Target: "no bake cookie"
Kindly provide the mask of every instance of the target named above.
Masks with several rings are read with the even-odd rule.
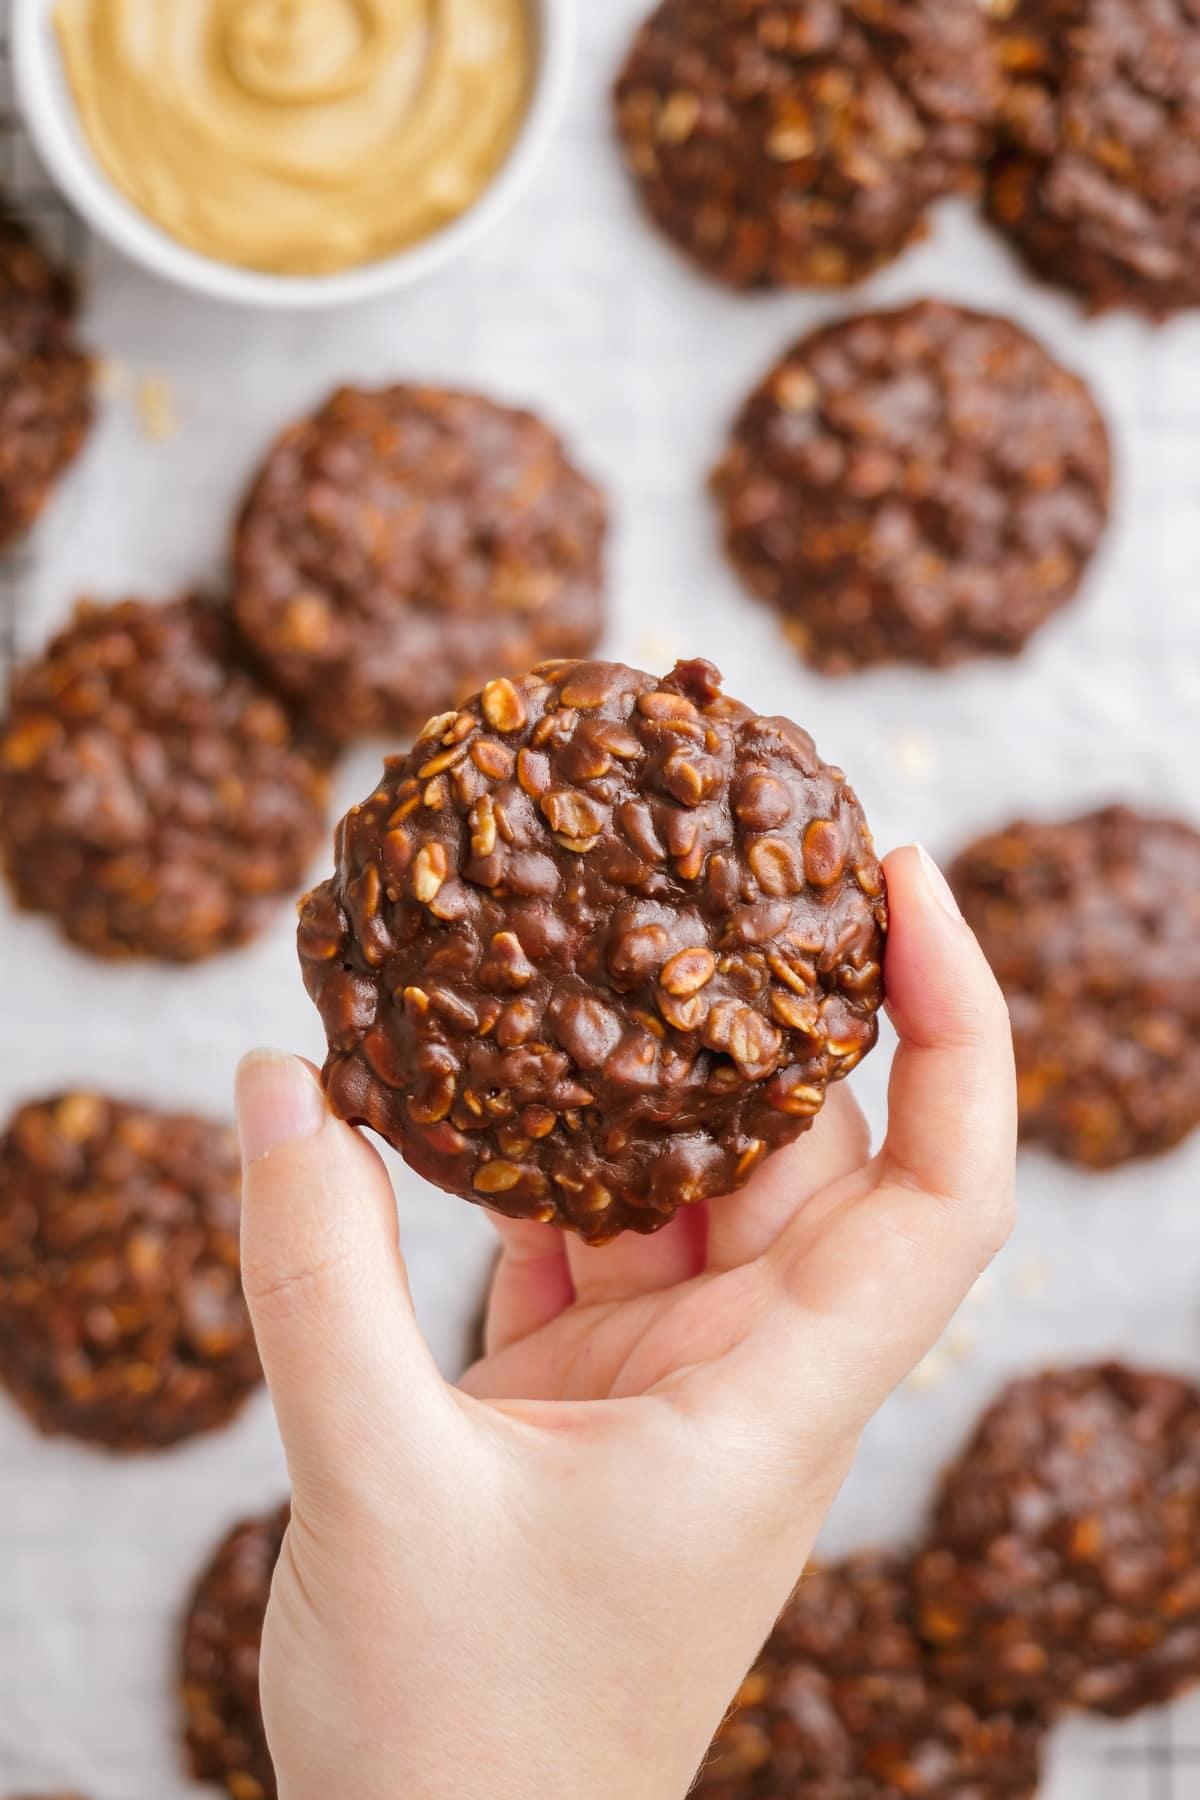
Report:
[[[865,1552],[840,1564],[810,1569],[782,1615],[715,1740],[695,1792],[706,1800],[1030,1800],[1037,1788],[1042,1729],[1032,1712],[981,1712],[939,1678],[916,1631],[910,1565],[900,1556]]]
[[[287,430],[273,447],[244,505],[234,542],[235,610],[240,629],[264,668],[322,732],[339,741],[376,733],[410,734],[434,711],[455,705],[492,675],[515,675],[543,656],[582,653],[594,647],[603,624],[602,558],[606,509],[599,489],[571,464],[560,441],[540,419],[473,394],[403,385],[376,391],[340,389],[318,412]]]
[[[1082,1166],[1104,1168],[1171,1148],[1200,1123],[1200,833],[1185,823],[1114,806],[1066,822],[1017,822],[964,849],[949,871],[951,882],[1007,997],[1013,1023],[1022,1135]]]
[[[998,55],[1002,70],[999,152],[990,169],[987,191],[988,211],[1036,272],[1081,294],[1094,310],[1122,304],[1159,318],[1200,302],[1200,12],[1193,0],[1019,0],[999,10]]]
[[[240,1168],[232,1131],[205,1120],[130,1105],[79,1090],[20,1107],[0,1139],[0,1379],[42,1431],[79,1436],[120,1452],[162,1447],[229,1420],[260,1380],[260,1367],[240,1284],[239,1246]]]
[[[706,271],[739,288],[782,284],[838,286],[858,280],[895,255],[922,230],[926,207],[939,195],[973,185],[989,143],[998,83],[983,10],[977,0],[663,0],[640,28],[616,84],[616,122],[626,159],[650,215]]]
[[[1104,1364],[1056,1370],[1012,1382],[984,1416],[965,1451],[943,1480],[927,1549],[916,1564],[917,1618],[945,1679],[978,1702],[995,1706],[1030,1705],[1048,1715],[1074,1705],[1117,1716],[1162,1703],[1200,1678],[1200,1390],[1175,1376]]]
[[[0,550],[10,545],[38,516],[55,481],[83,446],[92,420],[92,363],[73,338],[78,296],[72,275],[52,261],[26,226],[0,210]]]
[[[259,1692],[259,1656],[270,1587],[291,1511],[287,1503],[269,1513],[240,1522],[222,1541],[195,1587],[185,1621],[182,1651],[182,1679],[186,1747],[195,1779],[223,1786],[234,1800],[275,1800],[277,1789],[264,1729]]]
[[[497,677],[464,706],[432,719],[410,753],[388,759],[380,786],[339,827],[335,873],[301,907],[300,950],[306,984],[321,1013],[330,1047],[323,1078],[336,1112],[374,1127],[434,1184],[512,1215],[565,1224],[593,1241],[665,1224],[679,1205],[738,1188],[762,1157],[812,1124],[829,1082],[846,1075],[875,1042],[886,912],[882,875],[860,807],[842,772],[822,762],[809,735],[786,719],[762,717],[722,693],[716,669],[693,660],[662,680],[613,663],[556,661],[517,681]]]
[[[1075,592],[1107,522],[1110,479],[1109,443],[1103,420],[1083,380],[1063,368],[1020,327],[1002,318],[932,300],[895,311],[858,315],[821,328],[795,344],[744,403],[713,481],[730,557],[752,591],[778,608],[799,650],[819,669],[834,674],[898,659],[941,667],[982,652],[1013,654]]]
[[[246,941],[266,923],[281,897],[298,889],[324,828],[328,781],[326,753],[297,730],[283,705],[239,658],[224,610],[200,597],[185,597],[162,605],[133,600],[110,606],[82,604],[69,625],[15,677],[7,717],[0,725],[0,857],[18,905],[52,917],[71,941],[98,956],[191,961]]]

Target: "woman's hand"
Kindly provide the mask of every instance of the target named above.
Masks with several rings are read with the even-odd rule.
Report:
[[[869,1417],[936,1338],[1011,1226],[1015,1127],[1011,1042],[1004,1002],[937,869],[912,848],[887,859],[892,926],[885,960],[890,1012],[900,1039],[890,1087],[888,1139],[873,1159],[857,1105],[835,1088],[811,1132],[766,1163],[738,1195],[685,1209],[658,1234],[591,1249],[549,1227],[498,1221],[503,1249],[490,1300],[486,1355],[455,1389],[440,1378],[413,1318],[387,1173],[365,1139],[329,1116],[311,1071],[292,1058],[258,1053],[239,1072],[238,1100],[245,1161],[243,1278],[294,1481],[293,1514],[268,1613],[262,1656],[263,1707],[282,1800],[543,1800],[681,1800],[731,1696],[800,1572]]]

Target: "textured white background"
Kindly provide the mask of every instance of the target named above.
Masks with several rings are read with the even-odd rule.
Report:
[[[1200,675],[1200,315],[1156,331],[1126,317],[1089,322],[1069,300],[1034,285],[966,209],[945,208],[928,241],[854,296],[737,298],[699,280],[638,218],[608,134],[607,85],[643,0],[583,0],[583,41],[568,124],[535,186],[508,224],[467,260],[416,292],[328,318],[258,317],[187,299],[92,245],[88,339],[117,364],[118,383],[87,452],[39,530],[19,597],[18,642],[33,651],[80,592],[165,594],[188,582],[221,580],[230,513],[273,431],[340,381],[414,377],[480,386],[542,408],[611,491],[613,510],[611,652],[659,670],[683,651],[713,657],[733,690],[763,710],[792,713],[855,779],[882,847],[919,836],[938,854],[1015,812],[1065,813],[1118,796],[1199,816]],[[935,293],[1011,312],[1092,379],[1111,422],[1119,466],[1115,523],[1086,592],[1018,661],[942,675],[896,672],[831,685],[809,674],[722,564],[703,483],[738,397],[794,333],[850,308]],[[75,1784],[98,1800],[184,1800],[173,1686],[177,1619],[190,1579],[228,1523],[283,1492],[283,1469],[268,1407],[258,1402],[232,1430],[156,1458],[120,1463],[66,1442],[44,1443],[0,1403],[0,1789]],[[1022,1218],[1014,1241],[928,1368],[885,1409],[828,1527],[831,1548],[915,1531],[936,1469],[1006,1372],[1054,1358],[1111,1353],[1200,1370],[1200,1139],[1171,1157],[1105,1178],[1083,1177],[1032,1154],[1021,1156]],[[109,969],[71,953],[42,921],[0,915],[0,1107],[74,1082],[224,1112],[236,1055],[263,1040],[320,1055],[318,1025],[298,979],[288,912],[256,947],[193,971]],[[1200,1707],[1112,1728],[1075,1724],[1057,1740],[1045,1800],[1193,1800],[1200,1795]],[[446,1368],[457,1366],[489,1251],[485,1221],[399,1173],[404,1232],[419,1305]],[[144,376],[166,375],[177,404],[180,430],[165,443],[148,437],[134,404]],[[889,1051],[883,1047],[854,1080],[877,1125]],[[359,798],[375,777],[374,750],[343,768],[339,800]]]

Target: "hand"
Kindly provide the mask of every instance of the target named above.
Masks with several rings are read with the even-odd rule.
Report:
[[[486,1354],[456,1390],[440,1378],[413,1318],[387,1173],[363,1137],[332,1118],[306,1065],[268,1052],[249,1058],[238,1075],[244,1162],[243,1278],[293,1478],[293,1513],[268,1612],[261,1662],[264,1713],[282,1800],[463,1800],[681,1800],[731,1696],[797,1578],[869,1417],[935,1339],[1011,1226],[1016,1111],[1010,1033],[1000,994],[935,865],[912,848],[887,859],[892,925],[886,960],[889,1009],[901,1040],[890,1083],[888,1140],[872,1159],[862,1117],[844,1089],[833,1089],[812,1131],[765,1164],[738,1195],[683,1210],[661,1233],[592,1249],[545,1226],[498,1221],[503,1251],[490,1302]]]

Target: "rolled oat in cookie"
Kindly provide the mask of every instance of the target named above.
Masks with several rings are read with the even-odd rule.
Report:
[[[625,158],[649,212],[664,232],[709,273],[739,288],[775,285],[838,286],[857,281],[898,254],[923,228],[927,205],[942,194],[975,185],[988,145],[998,89],[982,0],[662,0],[637,33],[615,87],[616,122]]]
[[[1037,1790],[1043,1731],[1033,1711],[980,1711],[939,1677],[916,1629],[911,1564],[901,1555],[867,1552],[805,1573],[716,1737],[694,1792],[705,1800],[1031,1800]]]
[[[93,366],[73,338],[78,296],[72,275],[52,262],[28,228],[0,210],[0,550],[6,547],[31,525],[41,511],[55,481],[81,449],[90,428],[93,411]]]
[[[100,957],[194,961],[246,941],[266,924],[283,896],[298,890],[324,827],[329,761],[323,746],[296,727],[283,704],[240,658],[224,608],[192,595],[162,605],[133,600],[110,606],[82,603],[65,629],[14,678],[7,718],[0,722],[0,858],[19,907],[50,916],[73,943]]]
[[[988,174],[987,210],[1038,275],[1081,294],[1094,310],[1126,305],[1157,319],[1200,303],[1200,5],[1196,0],[1018,0],[999,9],[998,52],[1002,73],[999,149]]]
[[[234,1800],[275,1800],[277,1789],[263,1723],[259,1689],[259,1656],[270,1587],[290,1515],[289,1502],[268,1513],[241,1522],[224,1537],[195,1586],[185,1621],[181,1656],[185,1741],[192,1772],[198,1781],[222,1785]]]
[[[1036,1707],[1048,1716],[1074,1706],[1118,1716],[1159,1704],[1200,1681],[1200,1389],[1175,1376],[1110,1363],[1053,1370],[1011,1383],[987,1411],[965,1450],[943,1479],[926,1548],[916,1564],[917,1620],[944,1680],[981,1705]]]
[[[974,841],[953,863],[949,879],[1007,998],[1013,1025],[1022,1136],[1082,1166],[1100,1169],[1168,1150],[1200,1125],[1200,833],[1187,823],[1114,806],[1064,822],[1018,822]]]
[[[402,385],[376,391],[342,388],[316,413],[285,431],[271,450],[243,506],[234,544],[234,607],[239,628],[262,666],[321,732],[338,741],[376,733],[409,734],[434,710],[455,706],[491,675],[515,675],[546,655],[582,654],[594,646],[602,630],[605,505],[599,489],[572,465],[559,438],[537,417],[469,393]]]
[[[259,1362],[241,1289],[239,1253],[240,1169],[233,1132],[209,1121],[125,1104],[92,1092],[74,1091],[19,1108],[0,1138],[0,1380],[42,1431],[79,1436],[120,1452],[163,1447],[229,1421],[260,1380]]]
[[[444,1189],[509,1214],[568,1226],[593,1242],[662,1226],[681,1205],[738,1188],[764,1156],[811,1125],[830,1082],[847,1074],[875,1042],[886,912],[882,874],[860,806],[841,771],[822,762],[808,734],[784,718],[761,717],[721,692],[719,673],[706,661],[681,662],[663,681],[616,663],[544,663],[519,680],[497,677],[461,708],[431,719],[411,752],[388,759],[380,786],[340,824],[334,874],[302,904],[299,945],[306,984],[321,1013],[330,1047],[323,1078],[335,1111],[377,1129],[420,1174]]]
[[[750,588],[782,613],[788,633],[811,664],[830,674],[898,660],[942,666],[982,653],[1012,654],[1075,593],[1107,522],[1111,459],[1105,423],[1084,381],[1063,368],[1019,326],[999,317],[927,299],[894,311],[860,314],[818,329],[795,344],[744,402],[712,481],[729,555]]]

